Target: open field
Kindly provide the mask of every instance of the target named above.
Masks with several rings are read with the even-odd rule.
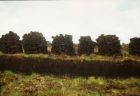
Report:
[[[1,96],[140,96],[140,78],[135,78],[131,77],[126,79],[119,78],[113,79],[109,78],[97,77],[99,78],[91,77],[86,78],[82,77],[75,77],[63,76],[43,75],[33,73],[30,75],[26,75],[14,73],[10,71],[6,71],[1,73],[0,74],[0,90]]]

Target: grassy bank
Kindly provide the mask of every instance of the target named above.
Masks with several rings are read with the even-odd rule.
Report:
[[[59,58],[53,58],[49,55],[48,57],[37,56],[33,55],[34,57],[28,55],[28,58],[26,54],[25,56],[19,55],[1,55],[0,58],[0,70],[7,70],[7,69],[15,72],[26,73],[31,73],[33,72],[46,74],[63,75],[71,75],[78,76],[96,76],[115,77],[125,77],[136,76],[140,76],[140,71],[139,73],[140,67],[140,61],[138,60],[125,59],[123,60],[92,60],[94,59],[90,60],[85,58],[86,59],[72,59],[72,56],[71,59],[65,59],[67,58],[62,59],[61,55]]]
[[[0,56],[13,56],[18,57],[33,58],[45,58],[54,59],[69,60],[82,60],[91,61],[92,59],[92,61],[96,60],[105,61],[122,61],[127,60],[140,61],[140,56],[133,56],[129,55],[123,56],[106,56],[94,54],[88,55],[83,55],[77,56],[79,55],[74,56],[70,56],[62,54],[61,55],[49,54],[4,54],[0,52]]]
[[[10,71],[6,71],[1,73],[0,74],[0,92],[1,96],[139,96],[140,92],[140,78],[129,78],[125,79],[117,78],[116,79],[97,77],[99,78],[91,77],[86,78],[82,77],[76,77],[60,76],[46,75],[42,75],[34,73],[30,75],[26,75],[13,73]]]

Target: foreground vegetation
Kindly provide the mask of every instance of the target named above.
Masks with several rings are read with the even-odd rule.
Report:
[[[133,78],[133,77],[125,79],[119,78],[113,79],[109,78],[97,77],[99,78],[91,77],[86,78],[82,77],[74,77],[62,76],[44,75],[33,73],[30,75],[20,74],[14,73],[10,71],[0,72],[0,96],[139,96],[140,92],[140,78]]]

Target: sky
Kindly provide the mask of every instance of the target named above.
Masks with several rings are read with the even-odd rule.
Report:
[[[30,1],[26,0],[28,1],[0,1],[0,36],[5,34],[9,31],[13,31],[18,34],[21,38],[22,40],[22,36],[26,33],[28,33],[31,31],[38,31],[42,33],[46,38],[47,41],[52,41],[51,37],[57,35],[62,34],[66,34],[73,35],[73,39],[74,43],[78,43],[79,41],[80,36],[91,36],[92,40],[95,41],[99,35],[103,34],[108,35],[114,35],[118,36],[122,44],[123,43],[129,43],[129,39],[133,37],[140,37],[140,0],[59,0],[37,1]]]

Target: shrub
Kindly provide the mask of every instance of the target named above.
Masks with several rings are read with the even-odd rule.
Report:
[[[137,55],[140,56],[140,38],[135,37],[130,39],[129,50],[129,54],[133,55]]]
[[[28,53],[32,53],[30,54],[35,53],[46,53],[47,51],[47,42],[45,38],[42,33],[36,32],[32,32],[32,31],[29,33],[24,35],[23,38],[23,44],[24,52],[28,54]]]
[[[101,35],[96,39],[98,47],[99,54],[104,55],[120,55],[121,53],[121,48],[120,41],[118,37],[115,36],[117,35],[102,35],[104,34]]]
[[[52,48],[51,50],[53,52],[51,53],[60,54],[64,53],[68,55],[73,55],[75,53],[73,45],[72,36],[71,35],[67,35],[63,36],[61,33],[58,37],[58,35],[54,37],[53,35],[52,39],[53,37]]]
[[[78,51],[79,54],[87,54],[88,55],[94,52],[94,48],[96,44],[96,43],[92,41],[90,36],[81,36],[79,40]]]
[[[10,32],[4,35],[3,34],[0,40],[0,48],[3,53],[11,53],[9,54],[14,53],[21,53],[22,51],[22,47],[20,39],[19,41],[20,38],[17,34],[11,31],[8,31]]]

